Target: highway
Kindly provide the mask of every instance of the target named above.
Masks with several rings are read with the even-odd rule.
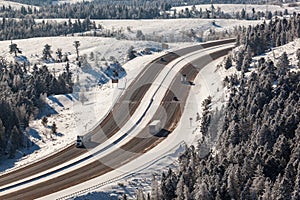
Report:
[[[167,113],[167,116],[163,115],[161,108],[154,114],[153,119],[159,119],[163,116],[167,117],[161,121],[166,121],[161,132],[154,136],[150,135],[147,128],[143,129],[138,135],[122,146],[113,152],[97,161],[78,169],[65,174],[56,178],[50,180],[0,197],[6,199],[28,199],[37,198],[63,189],[101,175],[118,167],[144,153],[167,137],[177,125],[184,107],[191,85],[187,84],[182,84],[180,80],[182,74],[186,74],[189,81],[192,82],[200,70],[213,59],[214,59],[226,54],[231,48],[230,48],[214,53],[209,55],[203,56],[182,68],[175,77],[169,89],[162,100],[161,105]],[[138,102],[137,97],[141,98],[146,92],[139,90],[146,90],[150,84],[143,83],[142,89],[137,88],[137,90],[129,90],[129,96],[124,95],[120,100],[120,102],[126,101],[124,104],[118,103],[115,105],[121,107],[125,104],[128,110],[128,106],[132,110],[136,109]],[[158,59],[158,68],[165,66],[159,62],[168,62],[159,60]],[[117,113],[113,114],[114,108],[110,118],[114,118]],[[107,117],[104,121],[106,125],[110,120],[105,121]],[[174,96],[176,96],[178,100],[174,100]],[[114,128],[114,125],[109,127]],[[120,126],[119,122],[117,124]]]

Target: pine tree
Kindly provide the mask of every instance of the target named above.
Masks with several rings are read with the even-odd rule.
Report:
[[[42,120],[42,124],[45,128],[46,127],[48,122],[48,118],[47,117],[43,117]]]
[[[51,128],[52,134],[56,134],[57,132],[57,127],[55,122],[54,121]]]
[[[300,66],[300,49],[297,49],[296,54],[296,58],[297,56],[298,63],[297,64],[299,68]]]
[[[140,188],[139,188],[137,193],[137,197],[136,200],[146,200],[142,189]]]
[[[74,41],[73,46],[75,47],[76,53],[76,61],[79,61],[79,50],[80,42],[78,41]]]
[[[9,53],[12,54],[14,53],[15,57],[17,57],[17,53],[22,53],[22,52],[17,46],[17,44],[13,43],[12,42],[9,46]]]
[[[15,156],[15,153],[17,149],[21,147],[22,142],[22,138],[20,133],[16,126],[14,126],[11,133],[10,138],[10,144],[9,157],[12,158]]]
[[[158,183],[154,175],[152,176],[151,187],[151,200],[158,200],[160,199],[160,195],[159,190]]]
[[[62,56],[63,58],[62,49],[60,48],[58,48],[56,52],[57,58],[58,58],[58,62],[62,62]]]
[[[51,47],[51,46],[47,44],[44,46],[44,48],[42,54],[43,54],[43,58],[44,60],[48,60],[52,58],[51,52],[52,54]]]
[[[4,152],[6,145],[6,141],[5,128],[3,124],[1,118],[0,120],[0,154]]]
[[[225,69],[229,69],[232,65],[232,62],[231,57],[227,56],[225,62],[225,67],[224,65]]]

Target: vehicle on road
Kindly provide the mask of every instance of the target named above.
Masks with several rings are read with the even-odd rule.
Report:
[[[75,144],[77,148],[81,148],[84,147],[83,142],[83,136],[79,136],[79,134],[77,137],[76,144]]]
[[[152,121],[149,125],[149,130],[150,134],[153,134],[154,135],[158,133],[161,129],[161,124],[160,120],[156,120]]]

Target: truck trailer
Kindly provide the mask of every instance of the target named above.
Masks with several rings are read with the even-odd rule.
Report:
[[[157,134],[161,129],[161,124],[160,120],[156,120],[152,121],[149,125],[149,133],[153,135]]]

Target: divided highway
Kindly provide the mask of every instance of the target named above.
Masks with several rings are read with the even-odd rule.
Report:
[[[90,179],[103,174],[114,169],[135,158],[157,144],[162,140],[175,128],[183,110],[189,91],[190,85],[180,83],[181,74],[186,74],[189,81],[193,81],[199,71],[212,60],[226,54],[232,48],[228,48],[210,54],[202,57],[183,67],[174,79],[171,86],[161,102],[161,106],[165,109],[167,114],[163,130],[156,136],[149,135],[146,128],[124,145],[110,154],[86,166],[45,182],[2,196],[0,192],[0,198],[9,199],[30,199],[40,197],[63,189]],[[162,60],[159,58],[150,63],[139,75],[137,79],[132,83],[104,120],[92,131],[87,135],[93,137],[94,144],[88,148],[92,148],[102,143],[115,134],[128,121],[139,105],[141,100],[150,87],[154,80],[163,68],[169,63],[175,59],[190,52],[209,47],[233,42],[235,40],[223,40],[204,44],[186,48],[164,55]],[[65,150],[37,163],[4,175],[0,177],[0,187],[7,184],[32,175],[58,165],[84,153],[86,150],[82,149],[78,149],[71,145]],[[152,119],[160,119],[162,114],[159,109]],[[175,95],[178,101],[173,100]]]

